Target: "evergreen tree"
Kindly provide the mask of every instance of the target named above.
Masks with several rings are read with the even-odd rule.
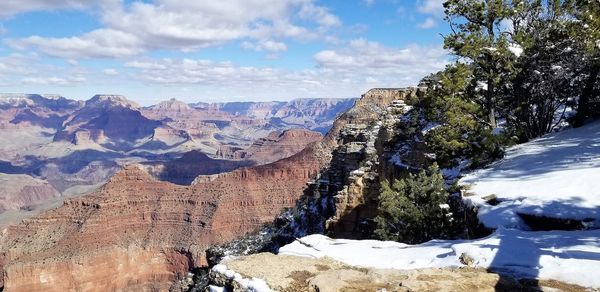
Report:
[[[434,153],[439,166],[443,168],[452,168],[458,165],[461,160],[470,159],[473,166],[484,164],[502,156],[502,146],[496,136],[492,135],[491,130],[485,121],[485,114],[481,107],[473,101],[474,92],[478,89],[472,84],[473,74],[472,66],[460,63],[448,65],[444,71],[439,72],[429,79],[438,81],[429,84],[429,88],[419,105],[424,110],[426,119],[435,126],[427,131],[424,138],[429,150]]]
[[[391,240],[410,243],[419,243],[435,238],[445,237],[449,228],[451,215],[447,206],[448,198],[448,193],[444,188],[444,180],[436,164],[416,175],[410,174],[407,178],[395,181],[390,185],[386,180],[382,183],[378,209],[378,215],[375,219],[377,226],[375,233],[381,240]]]
[[[587,76],[584,80],[580,97],[579,98],[577,116],[574,122],[576,126],[582,124],[587,118],[595,116],[600,116],[600,102],[599,98],[600,74],[600,1],[596,0],[566,0],[564,6],[569,7],[573,16],[576,20],[571,22],[571,37],[582,45],[583,49],[583,69]]]
[[[502,0],[449,0],[444,3],[446,18],[453,32],[444,38],[445,48],[449,49],[456,55],[473,64],[476,71],[474,81],[479,83],[484,95],[482,102],[487,112],[489,124],[493,129],[496,125],[497,88],[505,68],[508,55],[508,41],[505,33],[504,21],[511,12],[506,2]]]
[[[511,17],[514,29],[511,35],[511,39],[525,50],[522,56],[515,61],[510,79],[506,80],[506,89],[505,107],[508,111],[507,118],[508,123],[523,140],[538,137],[553,130],[556,125],[563,119],[568,99],[578,94],[579,86],[577,80],[580,73],[580,44],[569,35],[570,14],[561,1],[549,1],[545,3],[535,1],[515,1],[515,12]]]

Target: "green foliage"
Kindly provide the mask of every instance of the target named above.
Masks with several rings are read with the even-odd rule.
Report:
[[[478,82],[485,83],[487,88],[479,92],[474,93],[472,97],[480,97],[482,105],[487,114],[487,120],[492,128],[496,126],[496,109],[498,101],[498,88],[501,84],[502,77],[509,70],[511,57],[508,49],[509,41],[506,32],[506,27],[502,25],[511,12],[510,6],[506,1],[498,0],[449,0],[444,3],[446,18],[453,32],[444,37],[445,48],[450,50],[457,56],[472,64],[474,72],[473,78]]]
[[[582,84],[581,93],[579,97],[577,109],[577,115],[573,121],[576,127],[582,124],[589,118],[600,117],[600,3],[596,0],[566,0],[563,6],[570,12],[570,17],[576,20],[568,22],[569,27],[570,37],[583,47],[582,56],[581,69],[584,76]]]
[[[448,201],[448,193],[444,188],[444,180],[436,164],[416,175],[410,174],[407,178],[394,181],[391,185],[386,181],[382,182],[378,208],[378,215],[375,220],[377,224],[376,235],[383,240],[392,240],[410,243],[419,243],[435,238],[445,237],[451,224],[451,215],[445,205]]]
[[[577,96],[580,92],[580,84],[579,80],[581,75],[580,64],[582,45],[569,36],[570,16],[567,9],[558,1],[548,2],[545,7],[540,1],[521,1],[522,12],[512,18],[515,26],[514,39],[523,45],[524,53],[515,63],[512,74],[508,80],[504,92],[509,96],[505,99],[506,117],[509,125],[523,141],[538,137],[553,130],[568,101],[569,97]]]
[[[496,127],[496,118],[506,120],[522,141],[537,137],[554,130],[557,120],[565,106],[578,100],[576,123],[580,124],[590,117],[600,116],[600,3],[596,0],[482,0],[447,0],[444,4],[446,17],[452,32],[444,37],[444,47],[472,68],[471,84],[482,83],[482,90],[467,92],[465,100],[477,102],[487,115],[485,119],[492,128]],[[454,148],[466,147],[462,145],[448,145]],[[521,53],[514,52],[522,49]]]
[[[471,98],[476,90],[476,86],[473,82],[473,72],[472,67],[464,64],[457,63],[448,67],[443,71],[430,78],[437,81],[429,85],[429,89],[419,105],[425,110],[425,119],[435,126],[425,134],[425,141],[429,149],[435,154],[437,163],[443,168],[451,168],[457,166],[462,159],[470,159],[474,165],[480,165],[502,156],[502,146],[505,141],[492,134],[489,126],[485,120],[485,113],[481,106]]]

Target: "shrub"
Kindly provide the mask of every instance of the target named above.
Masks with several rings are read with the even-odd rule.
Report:
[[[431,239],[444,237],[449,229],[452,221],[448,203],[448,193],[444,187],[444,179],[436,163],[416,175],[410,174],[407,178],[396,180],[391,184],[384,180],[382,184],[378,207],[378,215],[375,219],[377,226],[375,233],[378,238],[384,240],[391,240],[410,243],[417,243],[426,241]]]

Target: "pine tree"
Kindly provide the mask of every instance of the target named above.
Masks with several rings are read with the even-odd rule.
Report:
[[[569,26],[572,20],[568,9],[559,1],[549,1],[544,3],[534,0],[532,1],[519,1],[514,3],[516,12],[510,17],[514,30],[511,34],[511,38],[514,42],[518,42],[524,50],[522,56],[515,61],[510,79],[505,81],[507,98],[505,100],[508,111],[507,120],[510,125],[523,140],[528,140],[552,131],[561,120],[569,98],[578,94],[579,86],[577,81],[580,74],[579,62],[581,47],[579,43],[569,36]]]
[[[505,61],[509,54],[507,37],[504,33],[506,29],[503,24],[510,12],[508,4],[501,0],[487,0],[483,1],[473,0],[449,0],[444,3],[446,18],[453,32],[444,38],[445,48],[449,49],[456,55],[474,64],[476,71],[475,77],[482,77],[479,81],[484,92],[483,105],[487,112],[489,124],[492,128],[496,127],[497,86],[505,69]]]
[[[382,183],[378,209],[378,215],[375,219],[377,226],[375,233],[380,239],[412,243],[417,243],[444,236],[450,224],[450,214],[447,206],[448,198],[448,193],[444,188],[444,180],[436,164],[416,175],[411,174],[407,178],[394,181],[391,185],[386,181]]]
[[[598,99],[599,91],[598,87],[600,82],[600,1],[596,0],[567,0],[564,5],[570,9],[576,21],[573,21],[571,27],[571,37],[581,43],[584,48],[584,69],[587,74],[583,86],[581,94],[579,98],[577,117],[574,121],[576,125],[580,125],[588,118],[594,116],[600,116],[600,101],[594,99]]]
[[[470,160],[473,166],[484,164],[502,156],[502,141],[492,134],[491,129],[487,124],[484,110],[473,100],[477,90],[476,86],[472,81],[474,77],[472,66],[461,63],[456,63],[446,67],[446,69],[428,78],[436,82],[429,82],[427,92],[418,105],[423,109],[425,119],[435,126],[427,131],[424,137],[428,150],[435,154],[435,160],[441,168],[454,168],[463,160]]]

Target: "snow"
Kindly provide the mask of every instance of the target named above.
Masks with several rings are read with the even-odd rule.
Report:
[[[414,269],[430,267],[460,266],[460,262],[448,257],[440,258],[431,255],[448,253],[447,245],[441,245],[436,242],[426,243],[419,247],[419,252],[415,252],[410,245],[391,241],[361,240],[331,239],[323,235],[308,235],[290,244],[280,248],[279,254],[301,256],[317,258],[327,256],[353,266],[389,269]]]
[[[408,269],[454,267],[464,266],[459,259],[463,253],[473,259],[475,267],[485,268],[522,277],[553,279],[589,287],[600,287],[600,277],[589,277],[589,271],[600,271],[600,230],[586,231],[554,231],[532,232],[500,228],[489,236],[476,240],[435,240],[416,245],[407,245],[402,243],[370,240],[331,239],[323,235],[313,235],[307,236],[281,248],[279,254],[318,258],[326,256],[353,266],[383,269]]]
[[[469,174],[461,179],[460,184],[471,186],[464,198],[467,203],[479,207],[479,219],[487,227],[496,228],[500,226],[527,229],[517,214],[520,213],[581,220],[587,219],[591,221],[589,227],[600,227],[600,121],[579,128],[553,133],[533,141],[510,148],[504,159],[487,168]],[[495,206],[486,203],[484,196],[495,195],[500,203]]]
[[[440,127],[441,125],[440,123],[428,122],[421,131],[422,135],[425,135],[436,128]]]
[[[211,292],[225,292],[228,290],[223,287],[216,286],[212,285],[209,285],[209,287],[208,291]]]
[[[487,168],[470,173],[460,180],[461,184],[471,186],[464,197],[466,203],[477,206],[480,221],[488,227],[496,229],[492,234],[484,238],[473,240],[433,240],[422,244],[412,245],[388,241],[331,239],[323,235],[312,235],[301,238],[279,249],[280,254],[318,258],[329,257],[352,266],[385,269],[408,269],[454,267],[464,266],[460,259],[463,254],[473,259],[473,266],[525,278],[553,279],[587,287],[600,288],[600,277],[589,276],[592,271],[600,271],[600,121],[582,127],[549,134],[541,138],[508,149],[505,158]],[[588,230],[564,231],[529,231],[518,213],[569,219],[590,219],[587,223]],[[491,205],[483,198],[493,194],[499,204]],[[399,157],[391,157],[396,164],[401,163]]]
[[[519,44],[513,43],[508,46],[508,50],[517,57],[519,57],[521,56],[523,52],[523,49]]]
[[[239,283],[241,287],[245,289],[245,291],[256,292],[270,292],[272,291],[267,284],[263,279],[255,278],[245,278],[240,274],[230,269],[228,269],[226,265],[222,264],[218,264],[212,267],[212,271],[218,273],[235,282]],[[226,290],[219,290],[225,288],[215,286],[211,286],[210,291],[220,292]]]
[[[477,85],[476,89],[479,90],[486,90],[486,91],[488,90],[488,86],[487,82],[481,81],[477,81]]]

